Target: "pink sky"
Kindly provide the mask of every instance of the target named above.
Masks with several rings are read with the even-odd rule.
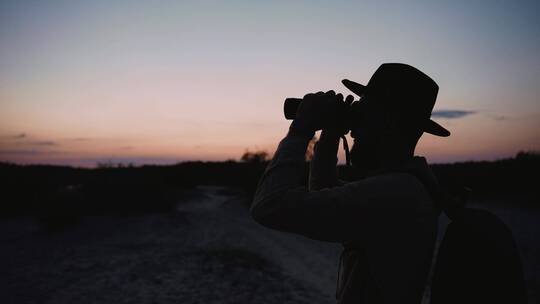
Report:
[[[404,62],[417,67],[432,77],[441,86],[435,111],[466,111],[471,113],[457,118],[434,117],[453,133],[450,138],[438,138],[425,134],[416,152],[435,162],[507,158],[522,150],[540,150],[540,29],[537,3],[529,2],[499,6],[454,4],[410,5],[388,4],[379,1],[359,7],[353,2],[318,3],[306,2],[264,4],[247,2],[215,3],[200,2],[164,3],[160,6],[136,2],[111,5],[107,2],[57,4],[45,1],[39,4],[2,3],[0,27],[0,161],[23,163],[44,163],[92,166],[106,160],[141,163],[172,163],[185,160],[215,160],[238,159],[246,149],[273,151],[286,132],[289,123],[282,117],[282,102],[287,97],[299,97],[309,92],[332,89],[346,93],[339,80],[346,78],[365,83],[382,62]]]

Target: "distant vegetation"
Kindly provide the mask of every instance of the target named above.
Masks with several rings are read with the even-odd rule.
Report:
[[[473,198],[478,197],[491,198],[503,196],[522,197],[534,197],[540,199],[540,190],[538,184],[538,175],[540,171],[540,152],[520,152],[513,158],[504,159],[495,161],[466,162],[449,164],[441,164],[433,165],[432,167],[441,184],[446,185],[448,188],[466,186],[472,189]]]
[[[92,214],[165,212],[172,209],[180,197],[184,197],[190,193],[189,189],[197,185],[220,185],[233,187],[242,190],[248,196],[252,195],[268,161],[268,154],[264,152],[246,152],[241,161],[209,162],[188,162],[166,166],[121,166],[109,164],[101,164],[98,168],[89,169],[43,165],[18,165],[0,162],[0,177],[2,181],[2,197],[0,205],[0,217],[28,214],[37,216],[45,220],[63,215],[67,218],[75,218],[81,215]],[[540,154],[535,152],[520,152],[516,157],[492,162],[467,162],[451,164],[433,165],[433,169],[442,184],[452,188],[464,186],[470,187],[475,197],[517,196],[522,195],[539,197],[537,174],[540,170]],[[308,164],[306,163],[306,176],[308,171]]]
[[[61,210],[72,207],[85,214],[113,213],[165,211],[171,208],[178,197],[194,186],[201,184],[223,185],[248,190],[254,189],[257,181],[266,164],[265,162],[242,162],[228,161],[226,162],[189,162],[166,166],[125,166],[111,165],[90,169],[43,165],[20,165],[0,163],[0,176],[3,188],[0,206],[0,214],[4,216],[17,214],[49,212],[52,207],[59,206]]]
[[[241,161],[251,163],[260,163],[265,162],[269,160],[269,153],[265,151],[257,151],[253,152],[247,151],[241,156]]]

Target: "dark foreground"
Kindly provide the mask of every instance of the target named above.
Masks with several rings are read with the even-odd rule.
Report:
[[[247,213],[245,196],[218,187],[198,187],[190,198],[181,200],[175,212],[146,215],[117,216],[107,215],[85,217],[68,229],[45,231],[28,217],[0,221],[0,236],[3,244],[0,256],[1,281],[0,298],[3,303],[333,303],[337,265],[340,252],[340,245],[314,241],[298,236],[271,231],[254,223]],[[540,269],[537,257],[540,253],[538,242],[540,209],[525,210],[500,204],[490,204],[490,208],[511,226],[523,257],[529,292],[530,303],[536,303],[539,287],[536,275]],[[441,217],[441,229],[446,224],[445,219]]]
[[[179,203],[178,211],[170,214],[126,216],[100,216],[86,217],[78,224],[64,231],[42,232],[30,219],[3,220],[0,233],[3,244],[0,259],[0,267],[3,273],[0,286],[2,303],[285,303],[330,303],[339,252],[336,246],[311,241],[291,235],[282,235],[258,226],[249,218],[242,196],[221,195],[217,188],[204,188],[197,197]]]

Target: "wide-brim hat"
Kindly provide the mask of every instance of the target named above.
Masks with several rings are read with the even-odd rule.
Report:
[[[372,76],[367,85],[363,85],[346,79],[342,81],[345,86],[355,93],[360,96],[366,95],[370,97],[371,102],[375,102],[384,107],[385,111],[396,113],[400,115],[410,125],[420,129],[424,132],[439,136],[446,137],[450,135],[449,131],[431,119],[431,113],[435,104],[439,88],[436,82],[428,76],[419,70],[409,65],[400,63],[385,63],[380,66]]]

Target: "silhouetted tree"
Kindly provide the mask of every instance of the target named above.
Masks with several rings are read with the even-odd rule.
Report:
[[[540,151],[522,151],[518,152],[515,158],[518,160],[528,160],[530,161],[535,160],[539,160],[540,158]]]
[[[247,151],[242,155],[241,159],[243,162],[254,163],[259,163],[264,162],[268,160],[269,156],[268,152],[264,151],[257,151],[253,152]]]

